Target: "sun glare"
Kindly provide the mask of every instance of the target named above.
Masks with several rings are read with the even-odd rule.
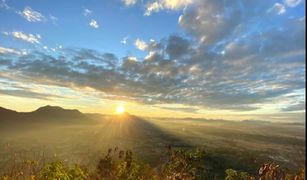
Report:
[[[118,105],[120,106],[117,106],[116,111],[117,114],[123,114],[121,113],[125,112],[125,110],[123,106],[122,105]]]

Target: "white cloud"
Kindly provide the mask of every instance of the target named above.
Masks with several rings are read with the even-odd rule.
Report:
[[[35,44],[35,43],[38,44],[40,43],[39,40],[41,37],[40,35],[26,34],[20,31],[18,32],[19,31],[15,31],[11,33],[14,38],[22,40],[30,43]]]
[[[159,11],[164,9],[177,10],[182,9],[187,6],[193,2],[193,0],[160,0],[152,2],[148,4],[146,10],[144,14],[145,16],[149,16],[153,13],[151,12],[159,12]]]
[[[136,48],[137,48],[142,51],[146,50],[148,47],[147,43],[144,41],[138,38],[135,40],[135,44]]]
[[[40,44],[39,38],[40,40],[41,38],[42,37],[38,34],[35,35],[31,34],[26,34],[21,31],[14,31],[10,33],[8,32],[3,32],[3,34],[8,36],[10,35],[19,40],[20,40],[34,44]]]
[[[127,36],[123,38],[120,42],[120,43],[125,44],[127,44],[127,41],[129,37]]]
[[[8,32],[3,32],[1,33],[7,36],[9,36],[10,33]]]
[[[126,60],[137,62],[138,61],[136,57],[132,56],[130,56],[126,58],[128,59]]]
[[[6,9],[10,9],[11,8],[7,5],[6,0],[0,0],[0,7],[2,7]]]
[[[30,22],[34,22],[47,21],[47,19],[39,12],[33,10],[29,7],[25,7],[23,11],[22,12],[18,12],[18,14],[19,14],[23,17],[28,21]]]
[[[98,28],[99,26],[96,20],[92,19],[89,24],[90,26],[94,28]]]
[[[24,55],[28,53],[24,50],[20,50],[9,48],[1,47],[0,45],[0,54],[11,54]]]
[[[92,10],[86,9],[84,9],[83,15],[86,17],[90,16],[92,14]]]
[[[151,51],[144,57],[145,60],[149,60],[152,59],[152,58],[155,54],[155,52]]]
[[[135,4],[136,4],[137,0],[122,0],[123,3],[127,6],[131,6]]]
[[[192,3],[192,0],[162,0],[163,6],[169,9],[173,9],[174,10],[183,8],[188,5]]]
[[[301,0],[285,0],[285,4],[290,7],[295,7],[301,3]]]
[[[32,22],[37,22],[46,21],[50,20],[55,26],[56,24],[56,20],[57,22],[58,18],[52,15],[50,15],[47,17],[44,16],[44,15],[37,11],[34,11],[31,7],[27,6],[25,7],[23,11],[17,9],[8,5],[6,2],[6,0],[0,0],[0,8],[6,8],[4,9],[9,10],[21,16],[27,20],[27,21]]]
[[[158,2],[151,2],[153,3],[149,3],[147,6],[147,8],[144,14],[146,16],[150,16],[152,12],[159,12],[162,8],[163,10],[163,6]]]
[[[284,14],[286,11],[286,9],[284,5],[279,3],[275,3],[273,7],[268,10],[269,14],[270,12],[274,12],[280,15]]]

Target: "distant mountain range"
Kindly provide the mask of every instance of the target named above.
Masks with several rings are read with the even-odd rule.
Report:
[[[56,106],[52,106],[46,105],[48,106],[41,107],[34,111],[30,112],[19,112],[0,107],[0,122],[4,122],[8,123],[13,122],[19,122],[17,123],[32,121],[43,121],[47,120],[49,121],[54,120],[52,121],[58,120],[56,121],[71,120],[90,120],[92,119],[79,111],[75,109],[65,109],[61,107]]]
[[[94,120],[99,120],[104,119],[108,117],[112,117],[128,119],[139,119],[139,117],[132,115],[127,112],[123,114],[119,115],[106,115],[95,113],[83,113],[76,109],[65,109],[61,107],[57,106],[52,106],[49,105],[38,108],[37,110],[30,112],[19,112],[1,107],[0,108],[0,126],[6,123],[11,123],[34,122],[69,122],[73,121],[84,122],[88,122]],[[173,120],[177,121],[178,120],[184,120],[214,122],[214,123],[218,122],[223,123],[235,123],[233,122],[241,123],[258,124],[262,124],[273,123],[269,121],[257,120],[245,120],[241,121],[221,120],[217,119],[211,120],[200,118],[161,118],[163,117],[157,119]],[[279,122],[279,123],[295,125],[304,125],[304,123],[298,122]]]

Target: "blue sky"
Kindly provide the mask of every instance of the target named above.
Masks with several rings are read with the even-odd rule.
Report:
[[[180,12],[171,12],[167,13],[163,12],[154,16],[144,16],[144,11],[141,2],[132,7],[127,7],[120,1],[75,1],[72,3],[68,1],[16,1],[12,0],[4,2],[13,10],[7,10],[1,9],[1,31],[10,31],[14,30],[21,31],[25,33],[40,34],[43,38],[41,43],[48,46],[53,47],[60,45],[67,47],[84,47],[97,50],[104,52],[111,52],[123,56],[134,54],[142,55],[142,52],[136,50],[133,45],[133,41],[138,37],[147,41],[151,39],[161,39],[173,33],[178,34],[183,34],[182,30],[178,26],[177,22]],[[29,7],[34,11],[40,12],[47,20],[43,20],[39,22],[30,23],[14,11],[23,11],[25,7]],[[7,45],[13,47],[22,47],[27,44],[16,41],[12,41],[10,38],[6,38],[2,36],[1,41]],[[92,19],[98,22],[99,28],[92,28],[89,24]],[[129,43],[126,46],[120,43],[125,37]],[[90,15],[84,16],[86,9],[91,11]],[[56,20],[51,20],[50,16],[56,17]]]
[[[183,0],[125,0],[109,1],[89,0],[63,1],[34,1],[0,0],[0,85],[0,95],[3,100],[0,106],[21,110],[30,110],[40,105],[51,104],[81,109],[87,112],[95,112],[106,108],[106,113],[110,113],[116,104],[125,104],[132,113],[143,115],[162,116],[171,116],[175,113],[180,116],[233,119],[256,119],[282,121],[292,120],[304,121],[305,110],[305,0],[261,1]],[[19,101],[18,105],[11,104],[10,101]],[[35,100],[33,106],[26,105]]]

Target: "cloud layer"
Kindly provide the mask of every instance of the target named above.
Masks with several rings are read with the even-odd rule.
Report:
[[[10,79],[15,81],[28,82],[47,85],[55,85],[77,89],[91,88],[97,91],[99,96],[109,99],[115,99],[128,100],[145,104],[182,104],[188,107],[166,107],[165,109],[189,112],[196,112],[200,109],[215,109],[237,111],[265,110],[266,105],[274,104],[275,109],[283,112],[296,111],[302,111],[305,104],[305,19],[301,17],[284,18],[288,10],[297,6],[301,1],[288,0],[283,3],[275,3],[275,1],[238,1],[234,2],[211,0],[201,0],[197,1],[187,0],[174,1],[166,0],[148,2],[146,15],[163,10],[173,10],[184,9],[178,20],[178,25],[185,32],[185,36],[173,34],[158,41],[153,40],[146,42],[139,38],[135,40],[134,44],[136,48],[147,54],[143,57],[136,57],[132,56],[120,57],[111,53],[102,53],[91,49],[79,48],[81,49],[61,48],[56,53],[51,55],[43,51],[34,51],[24,54],[16,49],[0,47],[0,78]],[[35,44],[39,43],[40,36],[15,31],[7,34],[21,40]],[[34,22],[44,18],[37,12],[25,7],[29,21]],[[1,94],[23,94],[19,91],[10,92],[0,90]],[[89,24],[94,28],[100,27],[93,18]],[[123,1],[127,7],[136,3],[136,1]],[[90,10],[84,12],[88,18],[91,14]],[[122,44],[127,44],[127,38],[123,38]],[[25,94],[28,98],[31,93]]]

